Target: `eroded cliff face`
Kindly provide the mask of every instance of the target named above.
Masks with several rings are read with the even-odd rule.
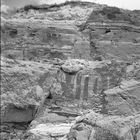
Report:
[[[140,44],[139,40],[140,30],[140,22],[139,17],[135,12],[129,11],[124,11],[118,8],[112,7],[104,7],[103,9],[95,12],[92,12],[84,26],[83,30],[89,30],[91,53],[94,59],[100,59],[111,59],[113,58],[125,61],[132,61],[139,60],[139,55],[140,51],[139,48]]]
[[[94,3],[91,5],[87,3],[83,4],[77,4],[74,5],[68,4],[61,6],[41,8],[36,9],[34,8],[25,8],[17,13],[10,19],[5,21],[2,27],[2,42],[3,46],[2,49],[5,56],[9,55],[15,57],[19,59],[35,60],[37,61],[45,59],[52,59],[57,58],[61,59],[74,58],[79,58],[90,59],[90,54],[89,56],[90,50],[89,45],[88,36],[82,34],[77,27],[76,24],[80,24],[83,22],[85,22],[92,11]]]
[[[61,59],[74,58],[80,58],[82,59],[93,60],[115,59],[132,62],[136,60],[135,59],[139,60],[139,48],[140,38],[139,40],[140,28],[139,29],[140,22],[139,15],[137,11],[128,11],[113,7],[108,7],[104,5],[93,4],[89,3],[80,3],[77,2],[73,3],[68,3],[57,6],[26,6],[22,9],[18,10],[19,11],[7,20],[2,20],[2,54],[5,56],[14,57],[18,59],[22,59],[39,61],[45,59],[52,59],[57,58]]]
[[[59,23],[51,21],[50,23],[46,22],[40,24],[39,20],[35,21],[27,21],[23,20],[23,23],[19,21],[15,21],[11,24],[12,23],[6,23],[3,28],[4,28],[3,39],[3,45],[2,49],[3,55],[7,57],[8,56],[14,57],[18,59],[27,60],[39,61],[47,59],[52,59],[59,58],[57,59],[78,58],[85,58],[89,59],[90,58],[89,53],[90,49],[89,46],[89,42],[87,41],[87,37],[85,37],[80,33],[76,27],[77,26],[69,25],[65,24],[67,23],[61,22]],[[16,22],[17,25],[13,24]],[[85,41],[82,40],[85,38]],[[10,49],[9,47],[10,44]]]
[[[20,137],[23,139],[75,139],[101,140],[108,139],[112,140],[116,139],[123,140],[135,140],[139,139],[139,128],[140,98],[139,94],[140,84],[140,20],[138,11],[131,11],[99,5],[94,3],[78,2],[67,2],[63,4],[50,6],[49,5],[37,6],[27,6],[17,11],[17,13],[8,18],[2,18],[1,43],[1,82],[2,88],[1,92],[2,102],[1,106],[2,112],[2,137],[17,139]],[[20,132],[15,134],[10,128],[26,129],[27,126],[30,130],[24,134]],[[75,122],[75,118],[83,115],[87,114],[87,118],[94,118],[97,122],[90,120],[83,121],[85,116],[80,118],[81,121]],[[115,127],[113,122],[121,126],[111,131]],[[131,123],[128,128],[126,121]],[[123,133],[118,132],[122,130],[127,130]],[[11,134],[7,136],[7,130]],[[93,113],[86,114],[90,111]]]

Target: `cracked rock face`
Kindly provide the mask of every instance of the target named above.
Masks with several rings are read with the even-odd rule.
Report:
[[[136,140],[140,139],[140,74],[140,21],[139,10],[131,11],[92,3],[75,1],[77,2],[68,2],[58,5],[47,5],[37,6],[29,5],[16,11],[14,14],[10,13],[10,16],[2,14],[1,35],[1,100],[1,114],[2,126],[1,130],[3,139],[6,139],[49,140]]]

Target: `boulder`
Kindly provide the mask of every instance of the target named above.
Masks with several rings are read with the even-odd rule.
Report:
[[[105,107],[108,113],[108,114],[121,115],[127,115],[127,116],[135,114],[140,113],[140,97],[139,93],[140,87],[140,82],[139,82],[135,80],[131,80],[127,81],[124,81],[122,82],[120,87],[116,87],[105,91],[105,97],[106,103]]]
[[[61,67],[64,72],[71,73],[75,73],[83,69],[84,67],[85,69],[86,61],[85,60],[81,60],[69,59],[71,60],[67,60]]]
[[[49,123],[45,124],[40,124],[35,127],[30,129],[28,132],[29,134],[30,132],[33,136],[31,137],[35,137],[41,139],[54,140],[52,139],[63,140],[67,140],[66,136],[70,131],[70,129],[73,124],[74,123],[67,124],[69,123],[64,123],[54,124]]]
[[[17,106],[13,104],[8,104],[6,108],[5,109],[4,115],[2,117],[2,122],[5,123],[29,123],[34,119],[37,108],[37,106],[33,105],[28,105],[20,107],[21,106]]]
[[[117,116],[105,116],[101,114],[93,113],[95,112],[91,112],[85,115],[80,118],[78,118],[76,122],[72,127],[69,134],[68,135],[68,140],[72,140],[74,139],[81,140],[79,139],[88,140],[133,140],[137,138],[138,140],[140,137],[139,138],[140,122],[140,116],[139,114],[134,116],[125,117]]]

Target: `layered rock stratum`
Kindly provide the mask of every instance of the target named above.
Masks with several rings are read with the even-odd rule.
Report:
[[[28,5],[9,14],[5,14],[1,13],[1,100],[1,135],[2,139],[15,139],[40,140],[44,139],[53,140],[74,140],[139,140],[140,138],[140,61],[140,21],[139,10],[131,11],[94,3],[84,2],[77,2],[73,1],[55,5]]]

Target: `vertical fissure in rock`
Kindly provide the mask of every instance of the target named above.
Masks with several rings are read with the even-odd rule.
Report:
[[[108,112],[106,106],[108,102],[106,100],[106,95],[104,91],[106,90],[103,89],[100,94],[101,94],[101,102],[102,106],[101,111],[102,114],[108,114]]]
[[[108,84],[108,80],[106,76],[107,75],[102,75],[102,89],[108,89],[109,83]]]
[[[96,76],[94,84],[93,89],[94,94],[97,94],[98,86],[98,78]]]
[[[82,77],[81,73],[78,73],[77,75],[76,86],[77,84],[76,88],[76,92],[75,95],[76,93],[75,97],[76,99],[80,99],[81,89],[81,83]]]
[[[72,86],[71,82],[72,78],[72,74],[67,73],[66,76],[66,82],[67,88],[66,86],[67,90],[66,88],[67,92],[66,94],[68,94],[66,96],[70,98],[73,98],[72,90]]]

